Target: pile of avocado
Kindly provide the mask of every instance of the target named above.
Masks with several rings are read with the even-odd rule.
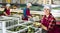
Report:
[[[19,33],[35,33],[35,29],[30,27],[25,31]]]
[[[35,29],[31,27],[29,27],[27,31],[29,32],[26,33],[35,33]]]
[[[17,26],[15,27],[7,30],[14,31],[15,32],[25,28],[25,26]]]

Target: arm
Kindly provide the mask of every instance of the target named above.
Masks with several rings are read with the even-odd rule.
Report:
[[[41,23],[41,28],[45,30],[48,30],[46,26],[43,25],[43,22],[45,21],[43,21],[45,17],[44,15],[40,21]]]
[[[7,16],[9,15],[5,12],[3,13]]]
[[[42,24],[41,23],[41,28],[45,30],[48,30],[47,27]]]
[[[4,9],[4,13],[7,17],[8,15],[6,12],[6,8]]]

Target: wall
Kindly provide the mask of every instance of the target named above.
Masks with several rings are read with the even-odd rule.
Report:
[[[0,3],[2,3],[2,0],[0,0]]]

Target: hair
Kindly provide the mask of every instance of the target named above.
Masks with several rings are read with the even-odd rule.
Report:
[[[45,9],[49,9],[51,12],[51,6],[49,5],[45,5],[43,9],[44,10]]]

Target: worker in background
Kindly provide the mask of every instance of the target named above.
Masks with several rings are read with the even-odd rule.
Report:
[[[30,17],[31,19],[30,8],[32,5],[31,3],[27,3],[26,6],[27,7],[23,9],[23,18],[21,19],[26,20],[28,20]]]
[[[4,10],[4,14],[5,16],[9,16],[10,14],[10,4],[7,4]]]

